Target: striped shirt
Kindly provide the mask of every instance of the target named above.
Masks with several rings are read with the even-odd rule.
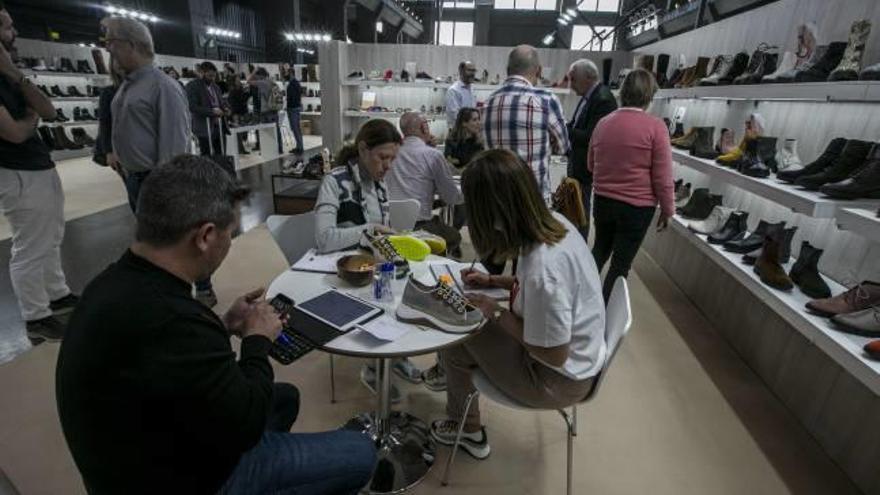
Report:
[[[488,149],[506,149],[517,153],[530,167],[535,175],[541,193],[549,204],[551,194],[549,169],[551,152],[560,155],[567,154],[570,146],[564,117],[560,102],[555,95],[547,90],[536,88],[525,78],[516,75],[508,77],[503,86],[492,94],[488,100],[483,115],[486,141]]]

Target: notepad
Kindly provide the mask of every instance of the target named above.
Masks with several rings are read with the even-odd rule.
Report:
[[[354,250],[341,251],[324,254],[320,254],[313,248],[291,266],[291,270],[308,272],[337,274],[337,264],[338,260],[347,255],[359,254],[360,251]]]
[[[446,274],[450,275],[455,283],[455,290],[461,294],[472,293],[482,294],[497,300],[506,300],[509,296],[509,291],[498,288],[484,288],[468,287],[461,278],[461,271],[470,267],[471,263],[461,263],[446,261],[439,261],[437,262],[429,263],[429,270],[435,281],[439,281],[440,276]],[[479,263],[474,265],[474,269],[485,273],[489,272]]]

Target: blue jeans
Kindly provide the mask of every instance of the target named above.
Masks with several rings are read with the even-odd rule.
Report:
[[[345,430],[339,430],[321,433],[284,433],[267,431],[255,447],[243,455],[234,471],[219,493],[225,495],[264,493],[298,495],[323,494],[355,494],[369,482],[376,460],[376,451],[373,441],[363,433]]]
[[[149,175],[150,171],[135,172],[125,171],[124,184],[126,188],[130,207],[133,213],[136,213],[137,205],[141,187],[143,183]],[[208,291],[212,289],[212,284],[210,278],[205,280],[197,281],[195,285],[197,291]]]
[[[296,150],[300,153],[304,151],[304,147],[302,133],[300,124],[301,118],[301,108],[288,108],[287,113],[290,127],[294,135],[296,144]]]

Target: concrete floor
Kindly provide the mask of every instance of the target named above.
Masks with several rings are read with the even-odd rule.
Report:
[[[579,434],[575,442],[575,493],[622,494],[832,494],[859,493],[819,446],[650,259],[641,255],[630,278],[634,323],[597,400],[579,411]],[[44,344],[24,352],[0,368],[0,466],[24,494],[82,494],[83,486],[63,439],[54,402],[54,372],[58,344]],[[442,489],[439,480],[448,449],[441,447],[437,466],[413,494],[551,494],[565,491],[565,429],[558,414],[512,411],[484,401],[484,419],[494,454],[484,462],[458,455],[451,485]],[[272,203],[267,187],[276,163],[250,168],[243,176],[258,191],[245,211],[245,232],[234,241],[232,251],[214,278],[222,310],[238,295],[252,288],[269,284],[287,265],[262,222]],[[362,360],[337,357],[337,404],[329,403],[329,367],[326,355],[315,351],[289,367],[276,366],[276,379],[294,383],[301,389],[302,407],[293,431],[315,431],[337,428],[355,413],[374,408],[373,396],[356,379]],[[132,217],[125,207],[117,207],[70,222],[65,243],[65,265],[77,290],[123,251],[130,237]],[[441,417],[446,397],[415,385],[400,384],[405,400],[397,407],[427,420]],[[0,283],[1,320],[13,320],[9,302],[8,273]],[[415,359],[423,367],[433,363],[432,355]],[[2,243],[3,257],[8,257],[8,243]],[[9,337],[0,331],[0,347]]]

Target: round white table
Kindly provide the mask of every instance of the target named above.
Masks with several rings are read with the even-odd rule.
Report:
[[[435,459],[435,445],[425,422],[407,413],[390,410],[390,372],[391,358],[427,354],[462,342],[474,334],[449,334],[426,326],[408,325],[410,330],[392,342],[384,342],[356,328],[320,347],[324,351],[335,354],[376,359],[377,411],[356,415],[344,427],[358,430],[370,435],[376,443],[378,451],[378,463],[368,487],[371,494],[402,493],[416,485],[427,475]],[[371,287],[353,287],[335,275],[288,270],[276,277],[266,292],[269,300],[280,292],[297,302],[307,300],[333,288],[354,295],[383,308],[391,318],[402,297],[407,279],[395,280],[393,284],[394,303],[380,303],[373,300]],[[444,257],[431,256],[424,262],[410,264],[412,274],[417,277],[427,274],[429,262],[445,261]]]

